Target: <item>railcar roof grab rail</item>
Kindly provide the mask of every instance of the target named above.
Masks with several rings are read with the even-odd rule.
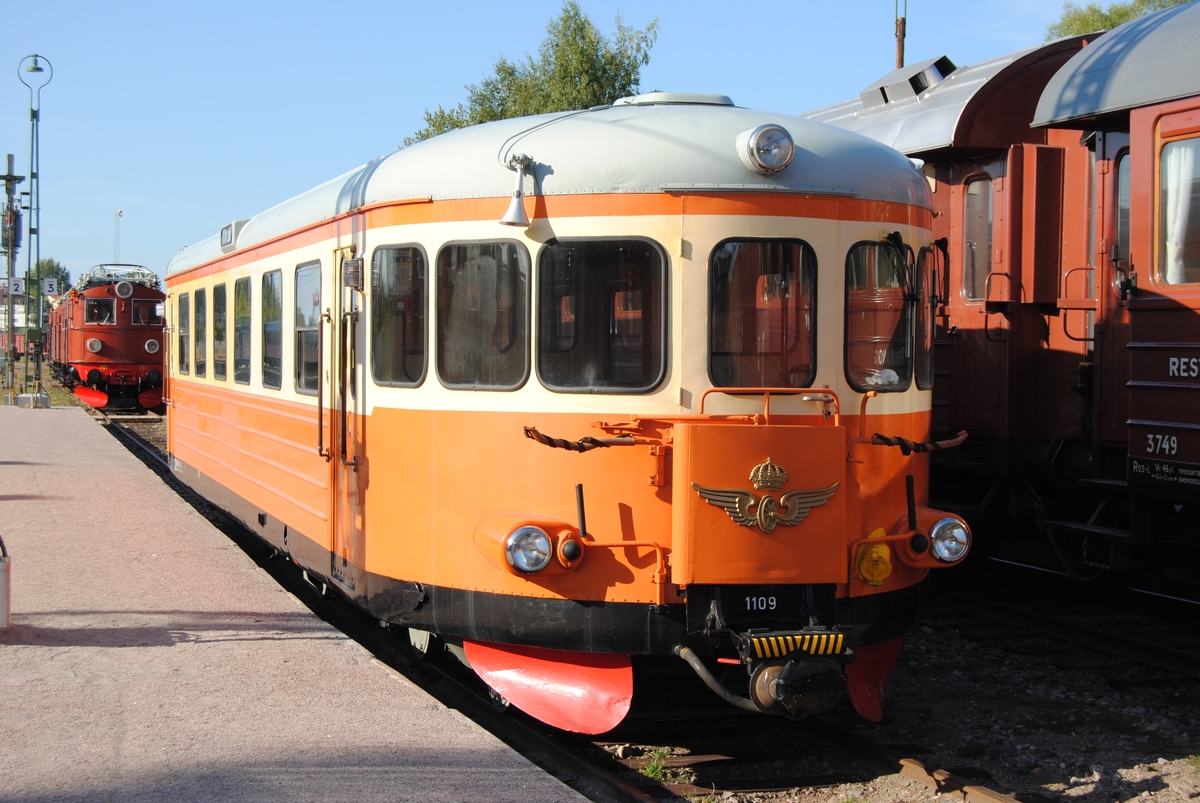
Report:
[[[712,393],[719,393],[729,395],[762,395],[764,399],[763,424],[770,424],[770,398],[772,394],[791,395],[800,395],[802,401],[819,403],[823,405],[822,413],[827,420],[832,414],[834,426],[840,426],[840,402],[836,393],[828,389],[792,388],[731,387],[709,388],[700,396],[699,415],[704,415],[704,407],[707,396]],[[832,412],[828,409],[830,405],[834,406]]]

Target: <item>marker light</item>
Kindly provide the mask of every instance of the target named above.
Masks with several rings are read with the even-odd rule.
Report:
[[[774,124],[768,124],[743,132],[738,137],[736,143],[739,155],[749,168],[763,174],[770,174],[783,170],[792,162],[795,154],[795,145],[790,133],[781,126]]]
[[[152,354],[156,354],[159,350],[159,344],[157,340],[153,339],[150,339],[145,342],[144,347],[147,353]]]
[[[932,529],[930,536],[934,556],[943,562],[952,563],[962,559],[968,550],[970,538],[969,533],[964,525],[956,519],[948,518],[939,521]]]
[[[546,567],[550,561],[552,552],[550,538],[543,530],[529,525],[518,529],[509,535],[505,542],[506,556],[510,565],[523,573],[535,573]]]
[[[97,354],[101,351],[102,343],[100,339],[92,337],[86,341],[86,346],[91,353]]]

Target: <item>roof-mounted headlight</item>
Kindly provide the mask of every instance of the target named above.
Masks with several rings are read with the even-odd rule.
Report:
[[[551,541],[547,533],[537,527],[525,526],[514,531],[505,539],[505,552],[509,564],[523,573],[534,573],[546,568],[552,556]]]
[[[947,563],[957,562],[964,557],[969,548],[970,536],[965,526],[958,519],[946,518],[937,522],[932,529],[930,535],[930,540],[932,544],[932,552],[937,559]]]
[[[765,175],[784,170],[792,161],[795,154],[795,145],[790,133],[778,124],[766,124],[743,132],[737,137],[736,146],[739,156],[748,168]]]

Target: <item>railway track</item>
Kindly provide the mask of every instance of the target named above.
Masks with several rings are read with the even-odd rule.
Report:
[[[516,711],[497,705],[479,679],[451,661],[435,662],[417,660],[397,627],[384,627],[358,609],[306,581],[298,569],[174,477],[168,468],[165,451],[165,421],[155,414],[129,415],[94,409],[89,413],[124,443],[180,495],[236,543],[281,585],[304,602],[314,613],[369,650],[379,662],[403,674],[448,707],[455,708],[537,764],[592,800],[636,803],[713,795],[775,792],[831,786],[868,775],[897,772],[938,792],[971,803],[1015,803],[1015,799],[945,770],[928,767],[900,746],[879,745],[833,725],[816,721],[797,723],[777,718],[739,716],[736,710],[679,714],[691,731],[703,716],[714,721],[714,732],[728,733],[731,728],[774,733],[776,738],[795,747],[786,751],[757,749],[720,752],[702,749],[669,755],[620,756],[617,743],[556,732]],[[679,718],[651,723],[634,718],[624,737],[639,731],[639,741],[652,742],[679,728]],[[799,776],[790,768],[823,752],[841,757],[841,766]],[[697,782],[679,779],[685,775]]]

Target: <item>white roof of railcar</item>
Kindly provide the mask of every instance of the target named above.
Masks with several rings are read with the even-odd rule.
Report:
[[[1117,115],[1117,124],[1123,123],[1123,112],[1142,106],[1200,94],[1200,3],[1195,2],[1133,19],[1105,34],[1066,63],[1048,83],[1041,96],[1032,125],[1041,126],[1088,120],[1106,115]]]
[[[591,110],[504,120],[450,132],[376,159],[246,220],[235,235],[237,251],[367,205],[411,198],[449,199],[510,196],[516,179],[505,163],[513,153],[531,156],[537,195],[624,193],[767,191],[807,194],[833,194],[872,200],[931,206],[925,179],[904,156],[867,138],[803,118],[736,107],[724,96],[677,96],[655,93]],[[783,125],[797,142],[793,163],[781,172],[765,177],[745,167],[735,150],[735,139],[740,132],[768,123]],[[178,253],[167,265],[168,276],[218,258],[223,255],[218,233]]]

